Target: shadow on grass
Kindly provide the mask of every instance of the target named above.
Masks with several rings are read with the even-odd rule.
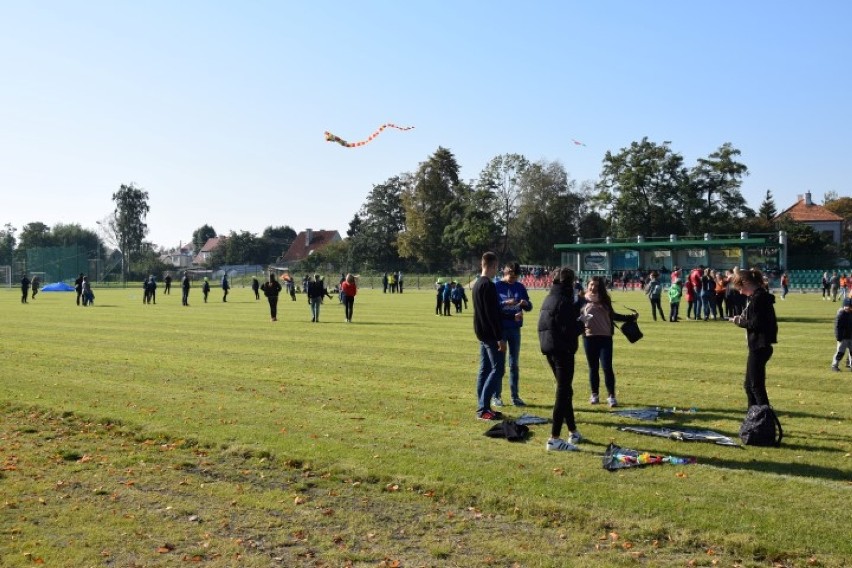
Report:
[[[786,316],[782,316],[777,318],[778,323],[790,323],[813,324],[824,325],[833,322],[833,318],[827,318],[823,317],[819,318],[813,317],[804,317]]]
[[[800,477],[824,479],[828,480],[849,482],[852,477],[850,470],[806,464],[792,463],[781,463],[755,460],[746,462],[713,458],[702,462],[706,465],[710,465],[715,467],[734,470],[753,471]],[[782,448],[791,447],[782,442]]]

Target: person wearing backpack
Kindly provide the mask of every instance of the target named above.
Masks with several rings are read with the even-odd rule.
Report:
[[[655,322],[657,319],[657,312],[658,310],[663,321],[667,321],[661,305],[662,286],[659,280],[659,273],[653,270],[650,274],[650,279],[645,288],[645,293],[650,299],[652,315]]]
[[[738,271],[734,278],[734,285],[747,300],[747,304],[741,315],[733,316],[730,321],[746,330],[748,352],[744,388],[746,392],[749,407],[757,405],[770,405],[766,389],[766,365],[773,354],[773,344],[777,343],[777,322],[774,306],[775,298],[765,287],[762,273],[756,269]]]
[[[578,449],[576,444],[583,439],[576,426],[573,404],[573,392],[572,385],[574,373],[575,354],[578,348],[578,336],[583,333],[585,325],[579,321],[580,313],[573,289],[575,274],[570,268],[564,267],[557,271],[550,291],[541,306],[538,327],[540,347],[554,375],[556,383],[555,401],[552,414],[551,435],[546,444],[546,451],[573,451]],[[569,431],[568,441],[560,439],[563,422]]]

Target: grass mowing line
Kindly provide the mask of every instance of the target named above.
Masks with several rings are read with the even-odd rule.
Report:
[[[355,324],[308,323],[306,306],[287,315],[284,326],[271,327],[263,305],[233,302],[208,311],[158,305],[156,311],[139,306],[88,311],[53,303],[48,310],[21,312],[28,317],[14,322],[20,339],[12,350],[0,344],[0,359],[19,373],[19,382],[0,381],[0,399],[31,401],[61,409],[87,409],[101,379],[97,373],[122,358],[141,389],[123,394],[121,377],[112,378],[108,396],[99,397],[95,412],[176,436],[193,436],[219,444],[260,444],[277,456],[293,456],[328,468],[360,472],[409,485],[427,482],[458,502],[475,504],[488,512],[517,506],[533,517],[563,516],[585,511],[592,528],[572,529],[591,534],[606,524],[622,534],[645,534],[648,524],[688,534],[747,556],[804,558],[811,554],[842,554],[850,545],[833,532],[845,523],[832,504],[848,486],[849,465],[840,458],[849,446],[849,428],[843,412],[844,382],[836,385],[832,399],[803,388],[801,374],[820,367],[832,345],[829,326],[824,337],[809,335],[790,365],[770,365],[770,394],[791,434],[791,446],[769,452],[749,449],[732,455],[715,448],[626,435],[613,429],[620,422],[608,412],[584,406],[583,354],[579,352],[575,388],[580,428],[599,452],[613,436],[622,445],[662,452],[699,455],[700,463],[722,464],[721,471],[698,466],[679,479],[667,468],[607,477],[595,456],[554,457],[543,454],[543,429],[526,445],[498,444],[481,436],[487,425],[472,420],[471,387],[477,359],[469,314],[440,319],[434,316],[431,294],[356,299]],[[741,332],[721,322],[641,322],[647,338],[633,347],[616,338],[616,369],[622,403],[698,406],[701,425],[734,434],[743,411],[740,386],[745,350]],[[103,353],[93,351],[92,373],[77,379],[80,389],[63,395],[43,376],[63,377],[55,363],[67,354],[60,348],[53,352],[41,342],[40,326],[69,319],[77,331],[86,322],[86,334],[110,338]],[[538,356],[532,317],[523,335],[521,394],[547,416],[552,398],[552,379],[529,358]],[[764,495],[787,530],[747,512],[756,505],[734,499],[741,493]],[[413,346],[398,338],[398,325],[359,325],[359,315],[366,321],[406,321],[424,331]],[[822,308],[820,319],[830,320],[833,312],[804,298],[778,306],[805,315]],[[835,487],[828,495],[795,480],[812,474]],[[763,472],[789,473],[793,492],[780,489]],[[162,354],[161,342],[199,346],[199,356],[188,349]],[[31,369],[25,360],[35,345],[43,352],[39,368]],[[133,335],[115,331],[116,320],[135,321]],[[685,345],[693,356],[666,356],[672,346]],[[352,363],[353,353],[340,345],[361,345],[361,360]],[[224,356],[216,357],[217,346],[226,336],[229,346]],[[4,316],[17,308],[0,296]],[[147,375],[150,368],[157,368],[168,384]],[[786,334],[783,326],[778,355],[784,354]],[[156,342],[146,340],[146,329],[156,330]],[[554,471],[561,468],[566,478],[554,483]],[[278,346],[274,356],[263,357],[263,349]],[[342,316],[332,304],[322,313]],[[790,529],[802,538],[789,543]],[[824,436],[815,448],[810,438]],[[152,400],[138,400],[140,392]]]

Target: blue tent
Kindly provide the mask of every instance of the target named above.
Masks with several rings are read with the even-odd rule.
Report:
[[[59,282],[53,283],[43,286],[41,289],[42,292],[71,292],[75,291],[74,287],[67,284],[63,282]]]

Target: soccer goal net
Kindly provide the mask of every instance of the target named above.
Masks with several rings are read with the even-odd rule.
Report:
[[[10,288],[12,287],[12,275],[11,266],[7,265],[0,265],[0,278],[3,286]]]

